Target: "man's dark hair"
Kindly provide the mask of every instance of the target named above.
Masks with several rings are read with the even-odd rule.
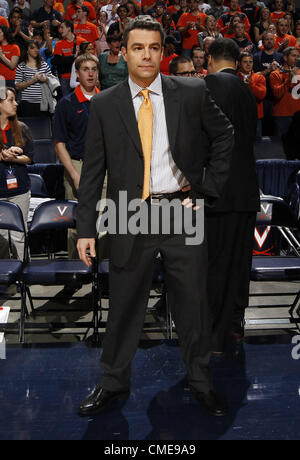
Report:
[[[265,31],[262,36],[262,41],[264,44],[264,40],[267,35],[271,34],[272,35],[274,40],[275,40],[274,37],[275,36],[271,33],[273,32]]]
[[[169,70],[171,75],[176,75],[177,73],[179,64],[190,63],[192,63],[192,59],[186,56],[180,56],[175,58],[170,62]]]
[[[127,13],[129,13],[129,9],[126,3],[125,4],[121,4],[117,9],[117,13],[119,13],[119,10],[123,8],[124,9],[126,9]]]
[[[200,46],[196,45],[195,47],[194,45],[191,51],[192,55],[192,59],[194,56],[194,51],[199,51],[204,52],[204,51]]]
[[[84,5],[82,5],[81,8],[81,10],[87,14],[87,18],[89,15],[89,11],[88,7],[87,7]]]
[[[123,41],[125,48],[127,48],[129,33],[133,30],[138,29],[142,30],[157,31],[160,33],[161,37],[161,42],[163,46],[164,40],[164,32],[162,27],[161,24],[152,17],[148,15],[140,15],[142,16],[138,16],[128,23],[124,31],[123,36]]]
[[[253,61],[253,56],[252,54],[248,52],[242,51],[240,54],[239,58],[239,62],[241,62],[243,58],[249,57],[252,58]]]
[[[106,42],[109,44],[113,42],[122,42],[122,35],[117,35],[109,34],[111,35],[107,35]]]
[[[222,39],[217,39],[210,45],[208,54],[209,53],[216,61],[221,60],[225,60],[235,62],[239,60],[240,50],[237,44],[231,39],[221,38]]]
[[[74,26],[73,22],[65,19],[62,23],[63,25],[64,23],[66,27],[71,29],[71,32],[74,33]]]
[[[299,49],[295,47],[290,47],[292,46],[288,47],[282,52],[283,56],[287,57],[294,51],[300,52],[299,51]]]

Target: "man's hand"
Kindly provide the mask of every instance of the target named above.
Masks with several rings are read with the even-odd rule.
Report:
[[[80,260],[83,261],[89,268],[92,264],[92,258],[96,258],[95,243],[95,239],[88,239],[80,238],[82,239],[78,239],[77,246],[77,248]],[[90,255],[86,254],[89,249]]]
[[[74,186],[77,191],[79,190],[80,178],[80,174],[77,173],[77,171],[74,171],[74,175],[73,173],[72,178],[74,185]]]

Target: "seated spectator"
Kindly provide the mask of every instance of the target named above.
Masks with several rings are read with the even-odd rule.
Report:
[[[234,38],[235,36],[235,25],[239,23],[245,24],[244,23],[241,18],[237,15],[236,16],[232,16],[227,30],[224,34],[224,38]],[[245,32],[245,36],[247,37],[249,41],[251,41],[250,34],[249,36],[248,32]]]
[[[119,17],[119,20],[115,22],[110,25],[108,30],[107,35],[115,35],[122,36],[125,28],[129,21],[130,20],[128,16],[129,12],[129,9],[126,3],[121,5],[117,8],[117,13]]]
[[[42,28],[46,26],[50,27],[50,32],[52,37],[59,38],[59,28],[63,20],[61,14],[53,8],[54,0],[44,0],[44,3],[42,7],[38,9],[33,12],[31,20],[31,24],[33,28]]]
[[[5,93],[0,93],[0,121],[1,125],[0,136],[0,200],[15,203],[20,207],[26,225],[28,215],[30,199],[30,181],[27,170],[26,165],[32,162],[33,152],[32,140],[29,129],[24,123],[20,123],[17,118],[17,109],[16,94],[13,88],[6,87]],[[12,257],[23,260],[24,252],[24,234],[16,232],[10,232],[10,236],[12,243]],[[0,230],[0,259],[10,258],[7,232]]]
[[[100,68],[100,86],[102,90],[110,87],[115,85],[120,82],[125,80],[128,76],[128,72],[127,65],[121,52],[121,37],[109,36],[107,38],[107,42],[109,46],[109,51],[100,54],[99,58]]]
[[[239,59],[239,69],[238,74],[245,84],[247,84],[249,88],[253,94],[256,100],[258,113],[257,135],[258,139],[262,137],[262,120],[264,116],[263,103],[264,98],[265,100],[267,90],[266,87],[266,79],[262,74],[258,73],[254,73],[253,68],[253,57],[251,53],[245,52],[241,52]]]
[[[64,20],[60,27],[60,32],[62,39],[57,42],[54,49],[52,63],[57,69],[63,95],[69,94],[70,90],[70,81],[71,71],[72,65],[78,53],[80,44],[86,40],[81,37],[76,37],[74,33],[74,27],[73,23],[67,20]]]
[[[207,75],[207,71],[204,67],[205,61],[205,54],[204,50],[199,47],[194,47],[192,50],[192,59],[194,66],[196,73],[197,71],[198,77],[203,79]]]
[[[286,12],[284,9],[284,1],[282,0],[275,0],[273,6],[273,11],[270,16],[271,17],[271,21],[275,24],[277,23],[277,21],[285,16]]]
[[[29,24],[31,17],[31,10],[30,3],[25,0],[17,0],[13,5],[13,7],[16,7],[20,9],[22,13],[22,19],[28,22]]]
[[[193,77],[197,78],[198,76],[196,71],[195,70],[194,65],[192,59],[186,56],[179,56],[171,61],[170,66],[170,74],[174,76],[183,77]]]
[[[277,135],[284,135],[288,131],[293,119],[293,115],[300,110],[300,99],[297,90],[293,89],[299,85],[300,77],[300,71],[297,65],[299,58],[299,50],[294,47],[289,47],[284,50],[283,55],[284,63],[283,67],[274,71],[270,74],[270,84],[275,100],[273,111],[273,114],[277,128]]]
[[[170,75],[170,62],[178,56],[175,52],[177,43],[175,38],[171,35],[170,35],[165,38],[164,51],[164,53],[163,58],[161,62],[160,69],[161,73],[165,74],[166,75]]]
[[[81,7],[77,8],[77,22],[74,26],[74,32],[77,37],[81,37],[87,41],[91,42],[94,48],[94,52],[97,56],[101,54],[101,49],[100,36],[99,31],[96,25],[88,21],[89,13],[89,9],[84,5]]]
[[[109,27],[107,23],[108,21],[108,17],[107,12],[103,11],[100,11],[97,25],[99,30],[100,36],[100,42],[101,52],[103,52],[109,49],[109,47],[107,43],[107,34],[108,36]]]
[[[12,33],[15,43],[19,46],[20,50],[23,50],[26,46],[27,42],[31,40],[28,30],[28,24],[26,21],[22,20],[22,14],[20,9],[18,8],[13,8],[9,16],[9,21],[10,29]]]
[[[0,24],[0,75],[4,77],[6,81],[6,86],[13,87],[15,86],[15,78],[16,70],[19,60],[20,54],[20,50],[19,46],[15,44],[10,29],[6,26]]]
[[[229,27],[232,16],[238,16],[245,24],[246,32],[250,32],[250,23],[246,14],[242,13],[239,6],[239,0],[230,0],[230,5],[229,3],[230,10],[219,18],[217,25],[222,35],[226,34]]]
[[[183,13],[179,20],[177,24],[177,29],[182,35],[183,40],[182,47],[182,54],[190,57],[192,48],[198,45],[198,33],[204,30],[204,21],[206,16],[204,13],[200,13],[198,9],[198,0],[190,0],[190,13]]]
[[[38,117],[43,115],[48,116],[49,112],[42,112],[40,108],[42,97],[41,85],[46,82],[48,76],[53,76],[49,67],[45,61],[43,60],[41,56],[38,42],[31,41],[23,52],[21,57],[21,61],[17,68],[15,80],[16,88],[20,95],[20,100],[21,100],[18,111],[19,116],[24,117],[30,117],[28,116]]]
[[[233,38],[232,39],[236,42],[239,47],[241,51],[252,53],[255,52],[255,48],[254,44],[250,41],[248,39],[245,34],[245,24],[241,22],[235,25],[234,28],[235,33]]]
[[[275,43],[275,48],[278,52],[282,52],[288,47],[296,47],[297,45],[297,41],[295,37],[287,33],[288,29],[288,21],[284,18],[277,20],[276,28]]]
[[[216,20],[213,15],[208,15],[210,16],[206,16],[204,23],[204,30],[198,34],[199,47],[203,48],[203,40],[207,37],[222,38],[223,36],[218,32],[217,28],[217,24]]]
[[[84,42],[80,44],[79,49],[78,57],[84,54],[94,54],[94,50],[93,46],[91,42]],[[79,84],[79,82],[77,76],[75,62],[73,62],[72,66],[70,82],[70,86],[72,89],[76,88]]]
[[[211,0],[212,7],[205,13],[208,15],[212,15],[215,17],[216,21],[224,14],[229,12],[229,7],[225,6],[224,5],[224,0]]]
[[[257,45],[262,38],[263,34],[267,31],[270,24],[271,23],[270,12],[269,8],[261,8],[259,16],[259,20],[256,24],[255,22],[253,29],[254,37],[256,45]]]

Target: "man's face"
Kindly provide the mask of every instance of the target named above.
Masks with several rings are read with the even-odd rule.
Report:
[[[275,0],[275,11],[282,11],[283,9],[283,0]]]
[[[120,19],[124,19],[126,18],[128,13],[126,8],[122,7],[120,7],[118,13],[118,14],[120,18]]]
[[[296,49],[289,54],[289,56],[284,56],[284,61],[286,62],[288,66],[292,67],[296,67],[298,61],[300,56],[298,51]]]
[[[237,11],[239,6],[239,0],[231,0],[230,3],[230,9],[233,11]]]
[[[109,45],[111,53],[116,55],[119,54],[121,46],[121,42],[118,40],[116,41],[112,41]]]
[[[278,33],[282,36],[284,36],[288,31],[288,22],[285,20],[279,20],[277,24]]]
[[[240,69],[242,73],[248,74],[252,71],[253,67],[253,58],[249,57],[245,57],[241,60],[240,65]]]
[[[196,50],[195,50],[193,54],[193,62],[194,66],[196,69],[201,67],[204,65],[205,59],[205,55],[204,51]]]
[[[60,34],[63,39],[66,38],[66,37],[70,31],[70,28],[65,25],[67,24],[63,23],[62,23],[59,29]]]
[[[76,69],[76,74],[79,82],[81,86],[85,89],[89,91],[92,91],[94,87],[95,87],[98,80],[98,69],[97,64],[93,61],[86,61],[81,64],[80,70],[79,68],[78,72]]]
[[[185,62],[183,63],[179,63],[177,69],[176,76],[183,77],[192,77],[196,76],[196,70],[195,72],[194,64],[191,62]]]
[[[235,32],[237,38],[243,37],[245,34],[245,28],[244,24],[240,23],[237,23],[234,28]]]
[[[80,8],[78,8],[76,14],[77,12],[77,19],[80,21],[85,19],[86,13]]]
[[[274,36],[273,35],[268,33],[263,38],[263,43],[265,50],[269,50],[273,49],[275,44],[274,40]]]
[[[135,29],[129,32],[127,48],[123,47],[122,51],[125,61],[127,62],[129,74],[132,80],[140,86],[146,87],[154,81],[160,71],[160,64],[163,57],[163,50],[161,36],[158,31],[154,31],[142,29]]]
[[[164,7],[160,5],[159,4],[156,8],[156,15],[158,16],[162,16],[164,12]]]

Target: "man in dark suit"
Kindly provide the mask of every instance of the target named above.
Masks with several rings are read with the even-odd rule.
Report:
[[[159,23],[148,16],[140,16],[128,24],[124,34],[123,55],[128,65],[130,79],[92,98],[84,165],[80,183],[78,217],[78,249],[80,257],[87,265],[92,264],[88,252],[95,257],[96,205],[100,197],[106,169],[108,173],[107,196],[115,203],[118,217],[135,199],[146,208],[151,225],[157,223],[152,214],[156,209],[162,217],[165,204],[178,198],[180,213],[187,206],[193,206],[193,218],[197,218],[195,200],[202,198],[211,206],[220,195],[227,178],[233,144],[233,127],[211,98],[202,80],[167,77],[159,74],[160,64],[163,54],[163,32]],[[101,384],[79,407],[79,415],[90,415],[98,412],[113,399],[127,396],[130,388],[131,362],[137,349],[145,315],[156,257],[160,253],[163,258],[166,275],[167,291],[171,298],[172,312],[177,329],[191,389],[204,409],[215,415],[225,415],[226,405],[212,387],[209,365],[210,359],[210,321],[207,300],[207,249],[205,237],[201,245],[186,245],[186,234],[175,231],[175,216],[169,217],[170,231],[166,236],[160,227],[158,233],[136,235],[119,227],[125,223],[118,221],[116,234],[109,234],[110,256],[110,307],[101,361],[103,372]],[[133,215],[128,211],[127,223]],[[183,190],[189,190],[189,199]]]
[[[236,74],[237,61],[239,56],[239,49],[231,39],[218,39],[211,46],[209,52],[208,71],[209,75],[205,79],[207,87],[216,103],[232,122],[235,130],[235,144],[232,157],[229,178],[221,198],[214,209],[207,211],[207,226],[209,254],[209,304],[214,314],[213,337],[213,351],[223,354],[231,330],[234,337],[241,340],[244,333],[244,313],[249,301],[249,286],[256,212],[260,210],[259,190],[253,150],[253,143],[256,135],[257,115],[257,108],[255,100],[249,88],[240,80]]]

